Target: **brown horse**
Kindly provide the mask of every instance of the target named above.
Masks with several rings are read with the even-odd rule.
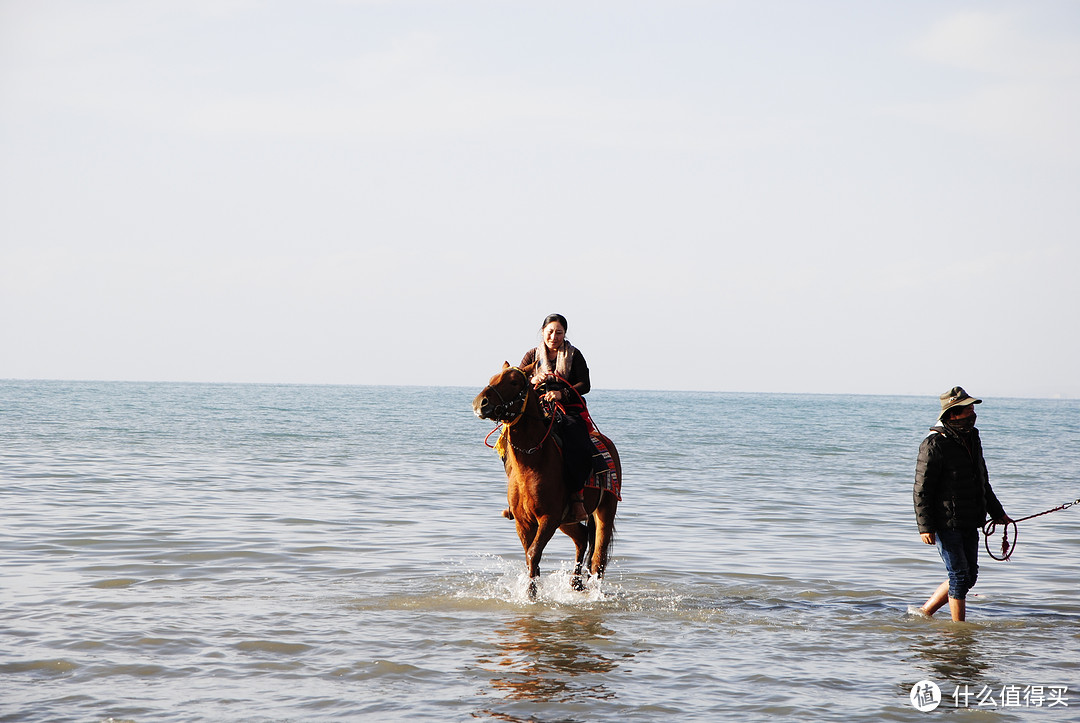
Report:
[[[473,412],[480,418],[502,422],[506,426],[507,441],[504,464],[508,480],[507,495],[510,515],[515,522],[528,567],[530,597],[535,597],[541,557],[547,543],[559,529],[572,538],[576,547],[576,562],[572,584],[577,589],[583,589],[582,568],[590,547],[593,551],[588,572],[601,579],[607,564],[609,547],[614,534],[614,520],[619,499],[613,493],[587,487],[584,491],[585,507],[590,514],[587,525],[576,523],[562,524],[570,502],[570,494],[563,479],[562,453],[552,434],[552,422],[545,415],[537,393],[529,382],[534,366],[518,369],[505,362],[502,368],[473,401]],[[600,435],[610,451],[620,478],[622,473],[617,451],[609,439]]]

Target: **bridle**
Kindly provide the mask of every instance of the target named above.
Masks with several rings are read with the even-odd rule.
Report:
[[[520,368],[511,366],[510,370],[520,372],[526,380],[517,396],[507,400],[496,386],[489,384],[480,392],[486,397],[490,397],[489,392],[494,393],[498,398],[500,403],[494,406],[488,416],[495,421],[503,423],[514,423],[524,412],[528,395],[528,378]]]
[[[553,430],[555,419],[552,415],[546,432],[537,445],[528,449],[524,449],[514,444],[509,435],[510,431],[524,415],[530,389],[528,382],[528,375],[518,367],[510,367],[511,370],[522,374],[525,380],[522,390],[516,397],[507,400],[497,388],[490,384],[480,393],[487,396],[489,390],[499,397],[500,404],[494,406],[488,416],[500,424],[488,434],[484,444],[490,447],[494,447],[488,441],[492,435],[502,427],[505,428],[506,442],[515,450],[527,455],[533,455],[541,449]],[[511,412],[512,407],[520,402],[520,407]]]

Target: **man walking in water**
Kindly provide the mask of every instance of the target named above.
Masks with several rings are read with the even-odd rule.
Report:
[[[990,486],[974,409],[982,400],[971,397],[962,387],[957,386],[940,395],[941,409],[938,420],[920,446],[913,493],[915,515],[922,541],[927,544],[936,544],[948,574],[948,580],[943,582],[918,611],[930,617],[948,601],[953,622],[966,619],[966,594],[977,581],[979,534],[988,514],[999,525],[1011,521]]]

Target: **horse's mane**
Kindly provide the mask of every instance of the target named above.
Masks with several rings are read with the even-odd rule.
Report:
[[[533,376],[536,368],[539,363],[538,361],[535,361],[530,364],[524,367],[520,367],[521,371],[525,374],[527,382],[531,382]]]

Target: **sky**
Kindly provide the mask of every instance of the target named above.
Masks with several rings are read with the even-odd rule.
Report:
[[[595,389],[927,395],[961,384],[977,396],[1080,398],[1080,141],[1080,4],[1069,1],[686,1],[640,2],[133,0],[0,0],[0,378],[476,386],[539,342],[539,324],[552,311],[569,318],[568,338],[588,360]]]

